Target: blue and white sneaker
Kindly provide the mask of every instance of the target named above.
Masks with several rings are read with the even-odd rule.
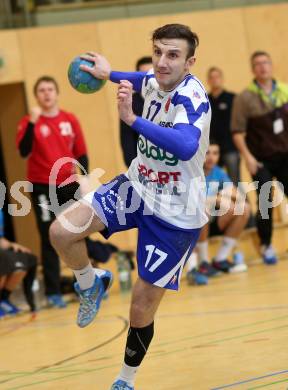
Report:
[[[90,324],[94,319],[99,310],[100,306],[102,300],[105,296],[106,291],[111,287],[113,279],[112,273],[109,271],[103,271],[103,274],[99,277],[95,274],[95,279],[93,284],[90,288],[85,290],[81,290],[79,284],[76,282],[74,286],[76,292],[79,296],[80,301],[80,305],[77,318],[77,325],[82,328]]]
[[[3,312],[4,311],[5,314],[10,315],[15,315],[21,312],[21,309],[20,309],[9,301],[10,300],[1,300],[0,303],[0,310],[1,308]]]
[[[121,380],[117,380],[112,386],[110,390],[134,390],[134,387],[129,386],[127,383],[127,382]]]

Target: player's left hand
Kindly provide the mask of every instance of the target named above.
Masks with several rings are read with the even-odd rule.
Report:
[[[136,119],[136,115],[133,113],[132,106],[132,102],[133,84],[126,80],[121,80],[120,84],[119,84],[117,96],[118,104],[118,108],[120,119],[130,126],[133,124]]]

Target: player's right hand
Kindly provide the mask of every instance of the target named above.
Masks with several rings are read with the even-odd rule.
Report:
[[[87,72],[91,74],[96,78],[104,80],[108,80],[110,76],[111,70],[111,66],[107,59],[103,56],[97,53],[93,52],[87,52],[87,54],[86,55],[82,55],[81,58],[91,62],[95,64],[91,67],[84,65],[80,65],[80,69]]]
[[[36,106],[32,108],[30,112],[30,121],[35,124],[39,118],[42,113],[42,111],[40,107]]]

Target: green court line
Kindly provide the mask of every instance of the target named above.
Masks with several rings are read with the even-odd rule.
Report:
[[[265,329],[260,330],[249,333],[247,333],[235,336],[225,338],[217,340],[215,340],[202,344],[204,345],[213,343],[219,343],[232,340],[235,339],[239,339],[248,336],[266,332],[269,331],[277,330],[287,328],[288,330],[288,324],[287,324],[285,325],[284,325],[277,327]]]
[[[247,389],[248,390],[254,390],[266,387],[272,386],[276,384],[287,382],[288,382],[288,379],[285,379],[283,380],[271,382],[267,384],[262,385],[258,385],[258,386]]]
[[[205,346],[211,344],[217,344],[227,341],[235,340],[240,339],[244,337],[269,331],[271,331],[288,328],[288,324],[283,326],[267,329],[262,330],[235,336],[227,338],[217,340],[213,340],[206,342],[201,345]],[[157,355],[156,357],[166,355],[172,353],[186,350],[194,348],[198,346],[188,346],[187,348],[183,347],[179,349],[171,351],[164,352]]]
[[[229,331],[239,330],[240,329],[249,328],[255,325],[267,324],[268,323],[276,321],[283,320],[288,318],[288,315],[284,315],[286,316],[276,317],[269,320],[259,321],[258,321],[243,325],[235,326],[237,327],[228,328],[216,331],[217,332],[209,332],[198,335],[196,335],[179,339],[173,341],[156,344],[155,346],[160,347],[177,343],[184,341],[191,340],[197,338],[216,335],[217,334]]]
[[[117,315],[117,318],[123,320],[124,324],[124,326],[120,332],[119,332],[111,338],[89,349],[78,354],[57,362],[46,367],[45,366],[38,369],[34,370],[28,374],[20,375],[15,378],[11,377],[0,381],[0,385],[5,383],[10,382],[21,377],[25,377],[30,376],[30,377],[39,372],[43,372],[50,368],[54,368],[74,359],[81,357],[95,351],[96,350],[103,347],[104,346],[113,341],[117,338],[122,335],[122,333],[126,330],[128,326],[128,322],[126,318]]]
[[[36,382],[29,383],[20,385],[21,386],[11,387],[10,387],[5,390],[14,390],[21,389],[26,387],[33,386],[44,383],[51,382],[58,380],[64,379],[70,377],[76,376],[79,375],[87,373],[85,372],[80,372],[82,373],[77,372],[77,373],[65,375],[60,377],[48,379],[41,380]],[[115,367],[119,367],[119,364],[118,363],[112,365],[100,367],[99,368],[91,369],[92,372],[97,371],[109,368]],[[42,372],[38,372],[38,374],[42,373],[40,374],[47,373],[43,371]]]
[[[25,387],[34,386],[43,383],[51,382],[79,375],[85,374],[88,371],[85,369],[74,373],[55,378],[51,378],[35,382],[31,382],[26,384],[14,387],[8,388],[6,390],[15,390],[20,389]],[[217,340],[212,343],[222,342],[233,339],[239,339],[243,337],[258,333],[262,333],[268,331],[272,331],[277,329],[281,329],[288,328],[288,324],[283,326],[266,329],[250,333],[236,336],[228,338]],[[156,355],[154,355],[156,358],[164,355],[168,355],[177,352],[181,352],[189,349],[193,349],[193,346],[189,346],[185,348],[179,348]],[[92,369],[88,372],[93,372],[100,371],[107,368],[119,367],[119,363],[111,365],[101,367]],[[34,374],[45,374],[49,373],[49,369],[38,372]],[[205,345],[210,344],[213,342],[209,342],[202,344]],[[151,355],[150,358],[154,357]]]
[[[284,315],[286,316],[276,317],[268,320],[252,322],[253,323],[238,326],[213,332],[209,332],[198,335],[193,336],[184,338],[180,340],[179,339],[174,341],[158,344],[154,346],[156,347],[167,345],[165,346],[185,341],[195,339],[207,336],[214,336],[220,333],[241,329],[249,328],[249,327],[262,324],[266,324],[272,322],[287,319],[288,315]],[[206,345],[228,341],[234,339],[239,339],[242,337],[249,336],[255,334],[262,333],[271,330],[279,329],[288,327],[285,324],[284,326],[268,329],[258,331],[235,336],[222,339],[216,340],[204,343]],[[34,375],[39,373],[43,373],[47,372],[48,368],[41,371],[35,372],[22,372],[22,377],[30,377]],[[158,354],[156,357],[165,355],[176,352],[183,351],[183,348],[177,349]],[[14,378],[12,377],[9,378],[9,382],[21,376],[20,371]],[[106,369],[104,367],[98,369]],[[189,349],[194,347],[188,347]],[[75,373],[71,375],[76,375]],[[33,383],[30,385],[34,385]]]

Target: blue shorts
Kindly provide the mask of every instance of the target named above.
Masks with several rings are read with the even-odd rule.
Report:
[[[171,225],[155,216],[146,207],[145,203],[135,190],[128,178],[124,175],[120,175],[110,182],[101,186],[94,194],[91,202],[97,214],[107,228],[101,232],[105,238],[110,237],[113,233],[138,228],[137,259],[139,276],[144,280],[156,286],[173,290],[178,290],[181,276],[184,266],[198,240],[201,228],[187,230]]]

